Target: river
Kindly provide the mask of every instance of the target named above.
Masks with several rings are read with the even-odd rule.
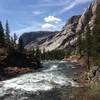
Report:
[[[15,78],[0,82],[0,100],[61,100],[62,90],[63,92],[66,87],[78,87],[78,83],[76,83],[72,80],[73,76],[73,75],[79,68],[79,66],[75,64],[71,63],[67,61],[47,61],[42,63],[44,67],[39,70],[35,72],[22,75],[19,76]]]

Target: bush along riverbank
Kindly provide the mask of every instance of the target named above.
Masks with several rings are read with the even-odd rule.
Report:
[[[7,54],[6,56],[4,52],[4,54],[2,54],[2,58],[4,59],[1,59],[0,64],[0,80],[4,80],[10,78],[15,77],[21,74],[26,74],[24,73],[32,72],[36,69],[40,68],[41,66],[40,61],[37,57],[33,56],[32,55],[30,52],[25,51],[22,53],[17,50],[14,49],[8,53],[7,51],[6,55]]]

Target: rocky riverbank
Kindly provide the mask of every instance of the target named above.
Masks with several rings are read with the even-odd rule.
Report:
[[[68,61],[80,64],[80,68],[78,73],[75,73],[73,80],[80,83],[80,87],[76,89],[78,90],[77,91],[74,89],[72,89],[70,93],[71,93],[71,99],[67,99],[69,100],[100,100],[100,66],[95,66],[91,60],[91,64],[92,63],[89,71],[87,68],[87,57],[85,56],[81,56],[83,57],[74,55],[73,56],[67,57],[65,57],[65,60],[69,60]],[[64,97],[65,98],[69,98],[65,96],[67,96],[66,91]],[[66,99],[62,99],[65,100],[66,100]]]

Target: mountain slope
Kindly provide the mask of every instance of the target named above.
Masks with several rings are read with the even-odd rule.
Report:
[[[36,42],[40,41],[40,40],[48,37],[49,36],[53,36],[56,35],[54,34],[58,32],[53,32],[45,31],[38,31],[36,32],[32,32],[22,33],[24,34],[20,37],[22,38],[24,42],[24,46],[25,46],[31,42],[33,41]]]

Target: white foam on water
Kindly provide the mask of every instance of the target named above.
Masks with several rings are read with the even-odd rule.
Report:
[[[70,79],[69,82],[70,82],[72,87],[79,87],[79,84]]]
[[[68,61],[62,60],[60,61],[58,62],[60,63],[66,63]]]
[[[72,66],[73,69],[77,68],[73,66]]]
[[[60,76],[53,75],[52,73],[48,74],[48,73],[43,74],[45,73],[40,73],[34,74],[35,73],[32,74],[24,75],[20,77],[5,81],[3,81],[3,86],[4,88],[8,88],[21,89],[27,91],[35,91],[33,92],[38,91],[42,91],[40,90],[44,91],[49,90],[53,88],[54,88],[54,84],[57,84],[61,86],[66,84],[66,81],[64,77]]]
[[[43,71],[45,72],[50,71],[57,70],[58,66],[59,65],[53,65],[48,69]]]
[[[7,89],[18,89],[27,91],[31,91],[35,92],[40,91],[47,91],[52,89],[56,87],[57,88],[61,87],[62,86],[69,86],[67,85],[77,86],[77,84],[70,79],[65,76],[65,75],[61,73],[62,74],[57,73],[57,71],[52,72],[54,71],[52,70],[56,70],[58,67],[58,65],[51,65],[53,66],[49,68],[47,72],[47,70],[40,71],[42,72],[38,72],[22,75],[20,76],[9,80],[3,81],[3,85],[0,89],[0,91],[4,89],[4,88]]]

